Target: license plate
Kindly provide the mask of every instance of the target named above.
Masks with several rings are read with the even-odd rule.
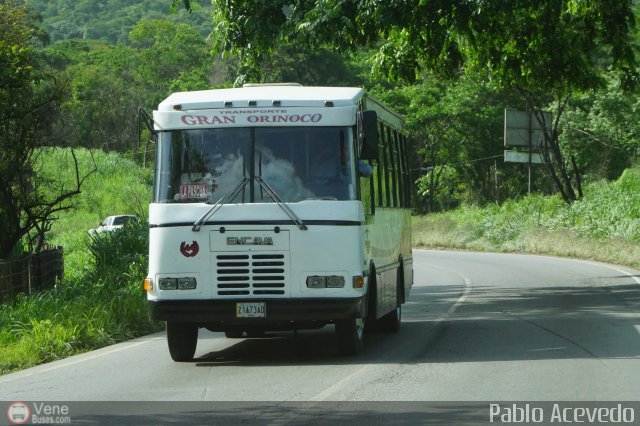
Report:
[[[266,317],[266,302],[256,302],[254,303],[236,303],[236,318],[262,318]]]

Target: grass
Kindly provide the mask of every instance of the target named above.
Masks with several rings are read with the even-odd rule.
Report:
[[[60,213],[47,236],[48,243],[64,246],[65,252],[65,273],[67,277],[78,277],[84,273],[85,266],[91,264],[91,256],[87,249],[89,238],[86,231],[98,225],[107,216],[119,214],[134,214],[144,220],[151,197],[151,171],[143,169],[134,162],[123,158],[117,154],[98,151],[91,152],[85,149],[76,150],[81,176],[85,175],[95,169],[82,185],[82,193],[72,199],[73,206],[72,210]],[[69,149],[55,148],[46,151],[41,163],[42,171],[52,179],[63,182],[68,189],[75,183],[73,160]]]
[[[509,201],[500,206],[492,205],[484,207],[464,206],[454,211],[424,216],[414,216],[414,246],[429,248],[443,248],[481,251],[530,253],[582,258],[629,266],[640,269],[640,168],[627,169],[616,182],[599,182],[586,186],[583,199],[568,206],[558,197],[533,194],[516,201]]]
[[[137,165],[114,154],[78,150],[77,155],[81,169],[85,173],[97,166],[97,171],[88,178],[83,186],[83,192],[73,200],[74,208],[61,213],[48,236],[49,243],[63,246],[65,250],[65,278],[53,289],[30,295],[20,295],[0,306],[0,375],[90,350],[159,330],[161,325],[151,320],[142,283],[147,271],[148,225],[145,212],[151,192],[148,175]],[[51,149],[41,159],[41,171],[72,186],[72,158],[69,150]],[[117,232],[100,234],[92,238],[87,235],[87,230],[95,226],[106,216],[119,213],[134,213],[142,219],[139,223],[131,224]]]

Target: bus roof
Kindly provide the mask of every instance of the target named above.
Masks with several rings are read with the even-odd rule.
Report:
[[[159,104],[158,111],[213,109],[236,107],[324,107],[329,102],[336,107],[357,105],[364,95],[363,89],[351,87],[318,87],[282,84],[274,84],[272,85],[248,85],[242,88],[223,89],[183,92],[174,93]]]

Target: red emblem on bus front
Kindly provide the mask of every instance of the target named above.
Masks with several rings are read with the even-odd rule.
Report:
[[[197,242],[193,240],[192,244],[187,244],[186,242],[182,242],[180,246],[180,253],[186,257],[193,257],[197,255],[199,251],[199,246]]]

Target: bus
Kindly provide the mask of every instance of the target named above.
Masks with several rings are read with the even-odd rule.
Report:
[[[295,84],[270,84],[237,88],[173,93],[153,113],[153,130],[156,147],[153,195],[149,210],[149,272],[144,284],[153,318],[165,322],[169,353],[174,361],[182,362],[194,359],[199,328],[225,333],[227,338],[262,337],[265,332],[312,329],[334,324],[338,349],[347,356],[362,352],[365,328],[396,332],[400,325],[402,304],[407,300],[413,281],[410,222],[411,197],[407,147],[402,118],[358,87],[308,87]]]

